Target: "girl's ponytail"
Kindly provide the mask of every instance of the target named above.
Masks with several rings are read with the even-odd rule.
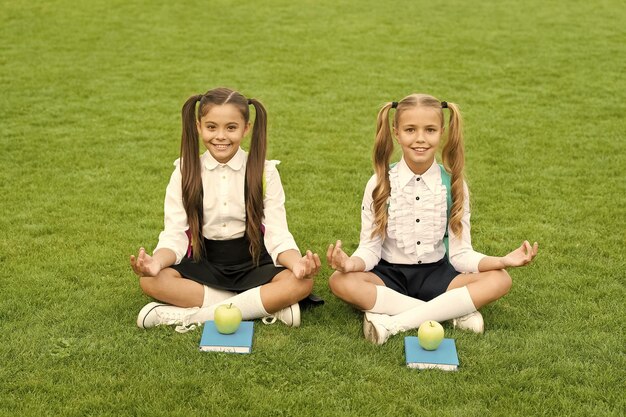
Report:
[[[182,198],[188,221],[190,238],[193,251],[193,258],[197,263],[204,253],[204,240],[202,235],[203,213],[203,194],[198,144],[199,140],[196,122],[196,105],[202,99],[203,95],[194,95],[185,102],[182,109],[182,132],[180,156],[182,179]]]
[[[393,143],[389,119],[389,111],[392,107],[396,107],[397,103],[393,102],[389,102],[382,107],[378,114],[377,121],[376,141],[375,142],[373,156],[374,169],[377,177],[377,183],[372,194],[373,201],[374,221],[375,226],[371,237],[380,236],[384,239],[388,220],[387,203],[391,191],[391,187],[388,173],[390,160],[393,150]]]
[[[245,178],[246,218],[246,234],[250,243],[250,250],[254,263],[258,264],[263,243],[262,241],[261,230],[264,206],[263,201],[263,174],[265,162],[267,146],[267,116],[266,111],[262,104],[256,99],[249,99],[248,104],[254,105],[255,111],[255,119],[253,127]]]
[[[450,112],[447,141],[442,151],[442,160],[445,168],[451,175],[451,192],[453,202],[450,215],[449,224],[452,231],[459,237],[462,232],[462,225],[461,220],[463,215],[464,197],[464,166],[465,162],[464,151],[463,124],[461,115],[457,104],[447,102],[447,106]]]

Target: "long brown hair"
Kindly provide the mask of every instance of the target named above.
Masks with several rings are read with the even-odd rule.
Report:
[[[209,112],[212,106],[217,105],[232,104],[241,112],[246,124],[250,121],[249,105],[253,105],[255,109],[255,117],[246,168],[245,182],[246,234],[250,243],[249,249],[254,261],[258,264],[262,246],[261,225],[263,214],[263,191],[262,181],[267,145],[267,115],[264,107],[258,100],[248,99],[238,92],[225,88],[217,88],[200,95],[191,96],[184,104],[182,108],[182,127],[181,150],[182,194],[184,207],[187,215],[194,261],[198,261],[204,254],[204,239],[202,235],[203,213],[203,189],[201,175],[201,166],[199,156],[199,135],[196,123]]]
[[[372,194],[373,202],[375,227],[371,237],[380,236],[384,238],[388,219],[387,202],[391,191],[391,187],[388,173],[390,160],[393,150],[393,141],[389,118],[390,109],[396,104],[397,109],[393,119],[393,125],[397,127],[400,114],[406,109],[420,106],[436,108],[441,116],[441,127],[444,128],[444,118],[442,106],[442,102],[432,96],[423,94],[411,94],[397,103],[388,102],[378,112],[376,138],[373,155],[373,163],[375,172],[377,176],[377,182]],[[462,125],[462,118],[457,104],[446,102],[447,107],[450,113],[447,134],[444,139],[444,145],[442,151],[442,160],[444,168],[451,174],[451,191],[453,203],[451,209],[449,222],[451,230],[458,236],[462,233],[462,223],[464,196],[464,143]]]

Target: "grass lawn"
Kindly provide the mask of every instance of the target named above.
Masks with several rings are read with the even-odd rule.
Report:
[[[621,1],[377,1],[138,1],[0,0],[0,209],[0,416],[133,416],[381,416],[436,415],[440,416],[533,415],[623,416],[626,412],[625,292],[626,204],[626,81],[626,9]],[[376,114],[381,104],[421,91],[460,105],[466,121],[467,176],[472,194],[473,244],[478,251],[502,256],[526,239],[540,242],[540,253],[533,265],[510,271],[515,284],[509,296],[483,309],[487,333],[479,336],[446,328],[446,337],[455,337],[462,366],[457,373],[411,371],[404,366],[403,337],[398,335],[379,348],[361,337],[362,314],[333,298],[326,283],[331,271],[325,264],[315,284],[315,292],[327,300],[325,306],[306,312],[300,329],[256,323],[252,355],[198,353],[199,330],[182,335],[166,327],[143,331],[134,326],[137,313],[146,302],[127,260],[142,245],[153,250],[163,223],[163,197],[180,142],[180,109],[186,97],[224,84],[262,101],[269,111],[270,159],[280,159],[290,229],[301,246],[322,253],[334,239],[342,239],[349,252],[358,246],[360,201],[370,174]]]

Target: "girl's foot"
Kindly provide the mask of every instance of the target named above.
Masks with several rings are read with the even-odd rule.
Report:
[[[187,308],[177,307],[166,304],[155,302],[151,302],[144,306],[139,313],[137,319],[137,327],[145,329],[155,327],[159,325],[182,325],[185,317],[189,315],[193,311],[197,310],[197,308]]]
[[[276,312],[263,318],[262,320],[264,324],[273,324],[278,320],[290,327],[300,327],[301,321],[299,303],[294,304]]]
[[[471,331],[475,333],[482,334],[484,331],[484,321],[482,315],[478,310],[474,312],[466,315],[455,319],[453,319],[453,327],[457,329]]]

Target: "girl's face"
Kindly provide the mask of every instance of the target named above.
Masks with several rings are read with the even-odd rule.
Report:
[[[401,146],[404,158],[410,169],[416,174],[423,174],[432,165],[443,131],[441,115],[439,110],[431,107],[412,107],[401,112],[399,116],[397,125],[393,129],[394,133],[400,146]]]
[[[198,131],[205,147],[216,160],[221,163],[226,163],[233,157],[239,148],[242,140],[249,130],[249,123],[246,123],[243,116],[236,106],[232,104],[212,105],[209,111],[201,119],[197,124]]]

